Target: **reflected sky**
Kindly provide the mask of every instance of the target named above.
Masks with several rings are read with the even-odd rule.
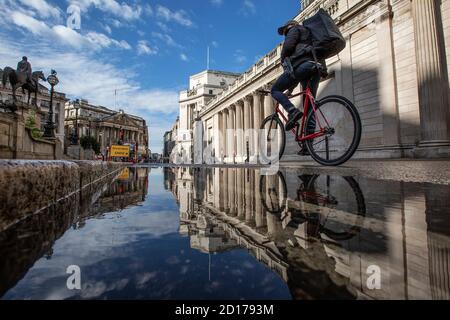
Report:
[[[284,169],[274,176],[261,176],[258,169],[228,168],[157,168],[133,167],[125,170],[113,181],[104,181],[0,233],[0,296],[4,299],[450,299],[450,219],[448,215],[450,186],[421,184],[336,176],[306,174],[296,169]],[[68,290],[66,268],[77,264],[81,269],[82,290]],[[380,288],[371,288],[368,281],[374,266],[379,268]]]
[[[70,228],[53,245],[51,256],[47,255],[37,260],[22,279],[1,298],[6,299],[208,299],[262,299],[266,298],[283,299],[290,298],[289,290],[281,278],[272,272],[242,249],[215,254],[206,254],[191,248],[189,236],[179,234],[180,218],[178,205],[171,192],[164,189],[164,177],[162,169],[151,169],[148,181],[148,193],[143,201],[116,212],[111,212],[84,221],[81,228]],[[79,265],[82,273],[82,291],[73,291],[66,289],[66,268],[70,265]],[[118,181],[110,189],[116,189],[125,183]],[[120,195],[114,195],[116,202],[120,203]],[[98,202],[106,202],[106,195],[102,197]]]

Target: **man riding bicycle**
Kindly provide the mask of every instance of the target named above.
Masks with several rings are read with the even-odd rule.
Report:
[[[281,61],[285,70],[273,86],[271,92],[272,97],[281,104],[288,113],[288,120],[285,127],[286,131],[292,130],[303,115],[304,114],[292,104],[288,97],[299,83],[305,88],[309,85],[311,89],[312,95],[316,96],[321,77],[326,76],[326,67],[324,59],[318,62],[320,63],[315,63],[312,51],[310,31],[296,21],[291,20],[278,29],[278,33],[285,36],[285,40],[281,54]],[[283,94],[288,89],[288,95]]]

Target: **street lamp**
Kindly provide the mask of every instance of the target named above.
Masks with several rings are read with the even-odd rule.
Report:
[[[54,131],[55,127],[55,123],[53,121],[53,101],[54,87],[59,83],[59,79],[57,78],[57,74],[55,70],[52,70],[50,75],[48,76],[47,80],[48,82],[51,86],[50,99],[50,103],[48,117],[47,122],[44,127],[44,132],[43,137],[48,138],[55,138],[55,134]]]
[[[80,106],[78,100],[74,102],[74,108],[76,113],[75,116],[75,132],[73,136],[72,144],[74,145],[78,145],[78,141],[79,137],[78,132],[78,112],[80,108]]]

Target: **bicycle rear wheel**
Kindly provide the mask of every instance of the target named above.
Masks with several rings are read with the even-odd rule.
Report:
[[[261,201],[264,208],[267,212],[275,215],[280,216],[284,212],[286,208],[287,192],[287,187],[285,179],[281,172],[277,172],[277,174],[273,175],[262,175],[260,181],[259,189]]]
[[[314,160],[319,163],[326,166],[335,166],[343,164],[351,158],[357,149],[360,143],[362,127],[360,117],[356,108],[351,101],[343,97],[337,96],[328,96],[316,102],[316,113],[310,112],[307,117],[306,122],[305,135],[308,135],[320,132],[320,128],[317,122],[327,131],[326,135],[320,136],[313,139],[310,139],[305,142],[309,152]]]
[[[262,164],[270,164],[277,163],[282,157],[284,153],[285,149],[285,142],[286,138],[284,125],[276,113],[264,119],[261,126],[261,130],[259,136],[259,154],[260,160]]]

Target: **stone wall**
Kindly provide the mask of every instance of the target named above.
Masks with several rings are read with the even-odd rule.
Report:
[[[131,176],[135,177],[135,171],[139,172],[139,182],[132,179],[125,181],[112,181],[117,175],[111,174],[88,185],[79,192],[56,203],[49,206],[38,214],[32,215],[9,228],[1,232],[2,240],[0,244],[0,283],[0,297],[17,284],[26,274],[31,267],[42,257],[50,258],[53,252],[52,248],[55,242],[70,228],[82,228],[88,219],[103,217],[104,213],[122,209],[126,207],[140,203],[147,190],[145,180],[148,174],[147,168],[131,169]],[[91,206],[96,202],[100,204],[97,206]],[[120,200],[116,195],[120,194]]]
[[[75,193],[103,178],[116,173],[125,165],[122,163],[114,163],[87,161],[79,161],[75,162],[67,161],[36,161],[14,160],[0,160],[0,188],[2,191],[0,194],[0,231],[3,230],[37,212],[44,209],[50,205],[63,199],[70,195]]]
[[[31,109],[21,107],[17,112],[0,112],[0,158],[5,159],[25,159],[50,160],[61,159],[63,151],[61,141],[58,139],[48,139],[34,138],[31,133],[30,129],[26,128],[25,123],[28,116],[30,115]]]

